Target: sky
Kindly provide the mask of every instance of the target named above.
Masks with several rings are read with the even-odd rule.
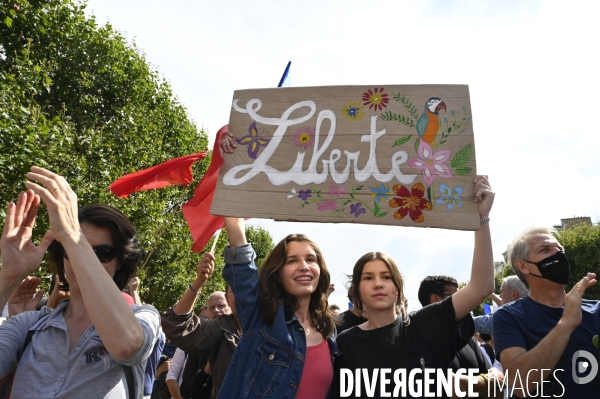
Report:
[[[490,217],[495,261],[503,260],[502,253],[517,234],[530,225],[559,225],[561,217],[590,216],[595,224],[600,218],[600,132],[594,95],[600,90],[597,61],[597,16],[600,11],[600,2],[583,1],[467,0],[367,1],[222,1],[179,0],[168,2],[149,0],[89,0],[88,9],[101,25],[108,22],[144,53],[148,62],[170,83],[179,101],[186,107],[192,119],[212,137],[229,119],[233,90],[276,87],[288,61],[292,61],[290,86],[437,84],[468,84],[470,90],[478,174],[487,174],[497,194]],[[399,265],[405,280],[410,311],[420,308],[417,292],[420,281],[428,275],[445,274],[464,282],[469,279],[473,248],[473,233],[453,230],[347,224],[290,223],[256,219],[249,222],[265,227],[277,242],[290,233],[304,232],[317,242],[325,256],[336,290],[330,299],[346,310],[345,274],[351,273],[355,261],[367,251],[382,251],[391,255]]]

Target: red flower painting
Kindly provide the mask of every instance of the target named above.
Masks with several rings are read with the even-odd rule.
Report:
[[[369,89],[367,92],[363,93],[362,102],[363,100],[363,105],[367,106],[368,105],[370,109],[375,108],[375,111],[380,111],[387,106],[389,100],[388,95],[383,93],[384,88],[374,88],[373,90]]]
[[[394,218],[398,220],[402,219],[408,214],[413,221],[421,224],[425,219],[423,211],[432,209],[432,204],[427,198],[423,198],[425,191],[425,186],[420,182],[413,185],[411,190],[409,191],[408,187],[400,184],[393,186],[392,191],[398,196],[393,198],[388,202],[391,208],[399,208],[394,214]]]

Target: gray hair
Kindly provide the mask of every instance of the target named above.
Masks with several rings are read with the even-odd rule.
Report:
[[[526,296],[529,292],[528,288],[521,281],[518,276],[512,276],[504,277],[502,285],[509,291],[516,290],[519,298]]]
[[[530,249],[528,239],[533,236],[542,235],[549,235],[554,236],[557,232],[554,228],[543,226],[536,226],[525,229],[519,236],[517,236],[509,246],[507,250],[507,259],[513,270],[516,275],[525,286],[526,288],[530,288],[523,274],[515,264],[515,260],[520,259],[527,259],[528,253]]]

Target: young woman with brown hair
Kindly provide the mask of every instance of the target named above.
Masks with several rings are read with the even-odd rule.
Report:
[[[367,310],[369,317],[367,322],[344,331],[336,340],[342,354],[335,361],[334,391],[341,397],[378,397],[382,396],[423,397],[426,389],[437,397],[452,397],[442,390],[438,391],[435,373],[425,377],[430,369],[443,369],[446,374],[451,360],[473,334],[474,326],[469,312],[480,304],[494,289],[494,277],[493,258],[489,224],[489,213],[495,196],[489,185],[487,177],[476,176],[474,188],[474,201],[478,204],[481,221],[481,229],[475,232],[475,243],[471,279],[464,288],[440,302],[432,304],[410,314],[405,311],[404,281],[398,267],[392,258],[380,252],[367,253],[358,260],[353,269],[351,291],[359,311]]]
[[[225,250],[226,265],[222,273],[235,294],[236,308],[243,334],[233,358],[220,394],[229,398],[254,398],[268,396],[280,398],[325,398],[329,390],[333,376],[332,359],[338,352],[332,337],[334,333],[334,320],[327,306],[327,301],[330,278],[322,253],[315,243],[302,234],[290,234],[275,246],[258,271],[254,263],[254,252],[251,245],[246,242],[244,219],[225,218],[230,245]]]

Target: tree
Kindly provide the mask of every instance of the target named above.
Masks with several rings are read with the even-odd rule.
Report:
[[[568,291],[589,272],[597,273],[600,279],[600,225],[593,226],[586,224],[579,224],[567,229],[558,232],[558,239],[565,249],[565,253],[570,264],[571,270],[569,282],[566,289]],[[584,295],[584,299],[600,299],[600,285],[597,284],[593,287],[587,289]]]
[[[210,157],[193,165],[195,180],[188,188],[176,187],[136,193],[125,199],[117,199],[107,188],[112,182],[123,175],[152,166],[172,158],[204,151],[208,142],[206,132],[198,130],[172,92],[170,85],[149,67],[142,52],[109,25],[100,26],[84,13],[85,3],[75,0],[13,0],[0,2],[0,177],[0,203],[5,204],[16,199],[23,186],[24,175],[32,165],[44,166],[64,176],[78,195],[80,205],[99,202],[110,204],[122,210],[137,228],[140,241],[150,254],[140,272],[142,279],[142,299],[154,303],[160,311],[175,301],[181,293],[175,290],[188,284],[194,274],[198,256],[190,251],[192,240],[180,208],[181,204],[191,197],[194,188],[209,164]],[[49,228],[46,212],[42,207],[34,233],[34,240],[38,240]],[[45,263],[40,271],[44,288],[50,288],[50,274]],[[4,219],[6,209],[3,204],[0,215]]]
[[[193,264],[173,264],[166,273],[175,276],[187,276],[187,278],[173,278],[161,275],[166,271],[149,264],[141,274],[144,284],[141,295],[144,301],[152,303],[162,310],[174,304],[183,294],[188,289],[188,285],[196,278],[196,265],[202,255],[198,255]],[[225,264],[223,257],[224,248],[228,245],[227,231],[223,229],[219,236],[215,250],[215,269],[212,276],[205,284],[195,305],[197,311],[200,306],[205,305],[210,294],[216,291],[225,291],[226,284],[222,276],[222,272]],[[246,239],[251,243],[257,256],[255,263],[259,268],[274,246],[271,235],[261,226],[246,226]],[[207,245],[206,251],[212,247],[213,238]]]

